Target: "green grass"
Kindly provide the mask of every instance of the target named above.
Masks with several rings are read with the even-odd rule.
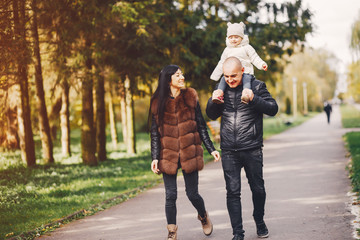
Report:
[[[360,111],[355,108],[354,106],[350,105],[341,105],[340,110],[341,110],[342,122],[344,128],[359,128],[360,126]]]
[[[67,158],[61,157],[61,148],[59,142],[55,142],[54,155],[56,163],[52,165],[44,165],[41,159],[40,144],[39,139],[35,138],[37,149],[37,167],[27,168],[21,160],[19,151],[1,153],[0,160],[0,239],[4,239],[24,233],[29,232],[20,238],[25,239],[31,239],[58,226],[58,224],[47,225],[81,210],[86,210],[67,221],[92,214],[136,195],[133,190],[139,187],[144,186],[140,189],[145,189],[154,185],[161,181],[161,177],[152,173],[150,169],[151,158],[150,153],[149,134],[145,133],[137,134],[137,150],[138,154],[132,155],[127,154],[125,145],[121,143],[115,148],[113,148],[109,137],[107,146],[108,154],[108,160],[94,167],[84,166],[81,159],[80,138],[80,130],[73,130],[71,134],[72,140],[72,156]],[[284,118],[265,118],[264,123],[264,136],[268,137],[292,127],[300,124],[315,114],[305,117],[300,117],[289,126],[283,124]],[[204,150],[204,159],[207,163],[212,160],[212,156]],[[120,195],[122,196],[106,204],[99,204]],[[215,148],[220,149],[217,143]]]
[[[347,149],[349,150],[351,157],[351,164],[349,164],[349,171],[352,184],[354,193],[355,192],[360,192],[360,132],[349,132],[344,135],[344,136],[346,143]]]
[[[263,124],[264,124],[263,128],[264,130],[263,134],[265,140],[266,139],[273,135],[280,133],[288,129],[299,125],[318,114],[318,113],[314,112],[310,112],[307,116],[299,115],[298,115],[296,119],[293,119],[292,116],[283,115],[274,117],[265,118]],[[291,122],[291,124],[285,124],[285,122]]]
[[[351,180],[354,192],[360,192],[360,132],[349,132],[344,135],[345,143],[346,141],[346,146],[350,154],[351,158],[350,163],[348,167]],[[354,106],[350,105],[342,105],[340,108],[341,112],[342,122],[344,128],[360,128],[360,111],[355,108]]]

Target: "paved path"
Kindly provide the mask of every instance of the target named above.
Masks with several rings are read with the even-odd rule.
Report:
[[[320,114],[302,125],[275,136],[265,141],[264,154],[264,174],[267,193],[266,213],[265,220],[271,233],[269,239],[280,240],[346,240],[353,239],[351,223],[355,217],[350,213],[348,193],[350,189],[350,184],[345,167],[347,163],[342,136],[346,130],[341,129],[339,107],[334,106],[331,123],[327,125],[325,113]],[[50,235],[40,239],[76,239],[97,240],[102,239],[111,240],[116,239],[131,240],[154,239],[166,239],[167,232],[164,210],[164,193],[163,184],[149,190],[135,198],[94,215],[71,223],[57,230]],[[181,176],[178,180],[179,191],[178,198],[178,239],[183,240],[215,239],[220,240],[232,238],[232,232],[226,208],[225,191],[225,186],[220,163],[209,163],[200,174],[200,191],[214,224],[214,233],[209,237],[205,237],[202,233],[200,224],[196,217],[196,212],[187,199],[184,190],[184,184]],[[251,216],[252,212],[251,194],[246,180],[243,175],[242,193],[243,213],[246,240],[257,239],[254,223]]]

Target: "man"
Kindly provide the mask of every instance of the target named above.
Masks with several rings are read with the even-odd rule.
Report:
[[[241,186],[241,168],[244,167],[252,193],[253,207],[254,205],[253,215],[256,225],[258,238],[268,238],[269,232],[264,221],[264,211],[266,194],[264,186],[263,173],[263,156],[262,152],[263,140],[263,114],[274,116],[278,110],[278,106],[275,100],[271,96],[266,87],[265,83],[252,77],[251,82],[251,89],[246,89],[245,93],[249,99],[248,104],[242,103],[241,98],[243,89],[242,82],[242,77],[244,69],[240,61],[234,57],[227,58],[223,65],[223,73],[228,86],[224,93],[224,104],[217,104],[212,101],[213,98],[217,98],[220,94],[216,89],[208,102],[206,112],[209,118],[214,120],[221,116],[221,141],[220,146],[222,150],[222,166],[226,183],[227,197],[227,207],[230,218],[234,236],[232,240],[244,240],[244,230],[243,230],[241,206],[240,196]]]
[[[326,101],[325,100],[324,107],[324,112],[325,110],[327,117],[327,121],[329,125],[330,123],[330,115],[332,111],[332,107],[330,103]]]

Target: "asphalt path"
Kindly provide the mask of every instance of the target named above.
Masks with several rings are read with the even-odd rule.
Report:
[[[264,142],[264,176],[267,195],[265,218],[270,234],[269,239],[282,240],[346,240],[354,239],[352,222],[356,219],[351,213],[351,198],[347,195],[351,189],[348,174],[345,168],[348,161],[342,137],[347,130],[342,129],[340,121],[340,115],[338,106],[334,106],[330,124],[327,123],[325,113],[321,113],[305,123],[270,138]],[[62,239],[111,240],[120,239],[125,240],[166,239],[167,234],[164,207],[164,185],[160,184],[130,200],[88,217],[68,224],[45,236],[39,238],[44,239]],[[225,183],[222,172],[221,163],[208,163],[200,174],[199,189],[214,226],[213,234],[207,238],[202,232],[201,225],[197,218],[196,211],[186,197],[182,175],[178,177],[178,192],[177,209],[178,239],[183,240],[215,239],[220,240],[232,238],[232,231],[226,205]],[[251,195],[245,175],[242,170],[242,196],[245,239],[258,239],[252,217],[252,206]]]

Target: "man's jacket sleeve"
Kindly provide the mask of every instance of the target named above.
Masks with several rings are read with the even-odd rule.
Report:
[[[206,113],[209,118],[213,120],[215,120],[222,115],[224,104],[219,104],[215,103],[212,101],[212,97],[210,97],[208,101],[206,109]]]
[[[266,114],[270,116],[275,116],[278,111],[278,106],[275,100],[268,91],[266,87],[266,84],[262,82],[260,86],[259,91],[257,95],[254,95],[254,97],[252,101],[249,102],[250,106],[253,106],[256,111]]]

